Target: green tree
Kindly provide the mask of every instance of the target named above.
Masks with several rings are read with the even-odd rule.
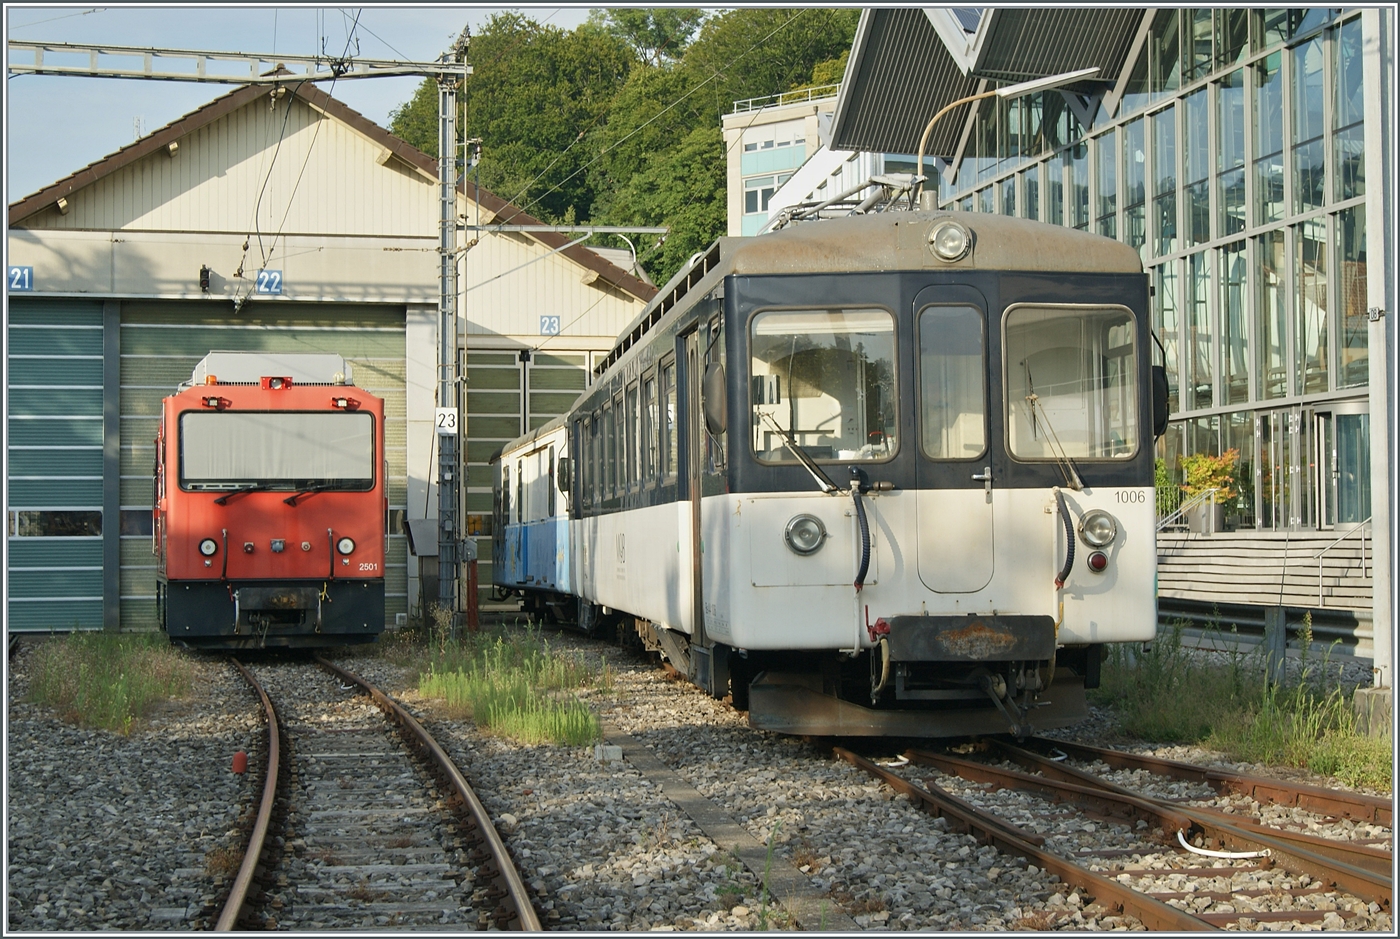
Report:
[[[588,149],[580,145],[590,129],[604,121],[615,96],[633,65],[632,52],[621,39],[589,23],[571,31],[541,25],[517,13],[494,14],[470,45],[467,58],[474,68],[460,95],[462,136],[483,139],[479,173],[480,185],[548,220],[557,221],[570,217],[587,218],[595,197],[583,168],[588,159]],[[422,84],[412,100],[391,114],[391,131],[436,156],[437,90],[431,79]]]
[[[694,8],[618,8],[593,11],[589,18],[591,22],[626,42],[642,60],[658,67],[666,63],[678,60],[705,18],[705,11]]]
[[[720,121],[735,101],[840,80],[860,12],[854,9],[783,9],[760,7],[705,15],[694,9],[608,10],[569,33],[509,12],[492,17],[467,51],[474,70],[462,94],[464,136],[483,138],[480,184],[546,220],[589,220],[599,224],[666,225],[673,230],[661,244],[642,251],[642,261],[661,284],[694,252],[702,249],[726,230],[726,155]],[[414,97],[392,113],[392,131],[427,152],[436,154],[437,89],[426,81]]]

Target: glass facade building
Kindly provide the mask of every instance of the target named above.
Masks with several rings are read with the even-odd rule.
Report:
[[[1350,527],[1370,516],[1366,200],[1368,181],[1363,132],[1362,24],[1360,10],[1326,9],[1186,9],[1157,11],[1113,90],[1097,100],[1053,90],[1017,99],[983,99],[940,187],[939,202],[947,208],[1014,215],[1102,234],[1137,248],[1150,277],[1159,362],[1168,369],[1172,423],[1157,447],[1169,473],[1180,479],[1180,459],[1190,453],[1238,451],[1239,497],[1226,508],[1227,527],[1281,530]]]

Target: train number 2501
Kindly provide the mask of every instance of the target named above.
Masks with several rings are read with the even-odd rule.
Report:
[[[1132,503],[1142,503],[1148,500],[1145,492],[1141,490],[1121,490],[1116,493],[1117,502],[1121,504]]]
[[[377,562],[360,562],[359,567],[359,571],[375,571],[379,568]]]

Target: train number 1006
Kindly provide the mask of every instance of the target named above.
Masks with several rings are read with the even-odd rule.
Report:
[[[1121,490],[1116,493],[1117,502],[1121,504],[1138,504],[1146,502],[1148,498],[1146,492],[1141,490]]]

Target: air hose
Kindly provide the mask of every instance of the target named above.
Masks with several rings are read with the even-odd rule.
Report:
[[[853,479],[851,485],[851,492],[856,512],[860,534],[861,552],[861,559],[854,583],[856,591],[860,592],[863,588],[865,577],[868,571],[870,556],[870,536],[867,516],[864,508],[858,479]]]
[[[1075,546],[1072,520],[1062,492],[1057,487],[1054,491],[1060,516],[1063,522],[1066,536],[1066,557],[1064,565],[1056,577],[1055,584],[1056,590],[1063,587],[1072,569],[1075,555]]]

